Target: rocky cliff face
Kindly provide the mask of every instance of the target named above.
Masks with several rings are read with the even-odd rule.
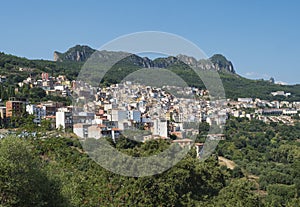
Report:
[[[54,58],[53,56],[54,61],[60,61],[59,54],[60,56],[60,53],[56,51],[54,53]]]
[[[222,71],[227,71],[235,74],[235,71],[232,63],[226,59],[223,55],[217,54],[206,60],[202,59],[201,60],[197,60],[193,57],[188,56],[184,55],[178,55],[177,58],[185,63],[190,66],[196,66],[204,70],[209,70],[213,69],[219,71],[224,70]]]
[[[235,72],[232,62],[227,60],[223,55],[219,54],[217,54],[213,55],[210,59],[210,60],[213,64],[214,68],[217,70],[226,70],[232,73],[236,73]]]
[[[231,62],[226,59],[223,55],[218,54],[213,56],[207,60],[197,60],[193,57],[188,56],[184,55],[179,55],[175,57],[159,58],[152,60],[146,57],[141,57],[134,54],[128,55],[128,53],[118,52],[101,51],[97,51],[97,55],[102,58],[109,57],[119,56],[126,57],[122,62],[130,65],[130,64],[141,67],[146,68],[154,68],[152,67],[161,68],[166,68],[172,65],[177,64],[182,64],[184,63],[190,66],[195,66],[200,68],[204,70],[214,70],[221,71],[221,70],[236,74],[234,68]],[[93,49],[87,46],[82,46],[78,45],[71,48],[65,53],[60,53],[56,51],[54,53],[54,61],[68,61],[85,62],[96,50]]]
[[[93,49],[87,46],[83,46],[77,45],[74,47],[70,48],[67,52],[63,53],[62,53],[55,51],[54,54],[54,61],[61,61],[59,62],[66,61],[70,61],[83,62],[87,60],[96,50]]]
[[[175,57],[171,56],[166,58],[159,58],[152,60],[146,57],[143,57],[143,58],[133,54],[125,58],[127,63],[128,63],[145,68],[154,68],[152,67],[161,68],[167,68],[170,66],[178,64],[185,64],[189,66],[199,67],[200,68],[204,70],[208,70],[227,71],[231,73],[235,74],[235,71],[233,66],[231,62],[227,60],[224,56],[220,55],[215,55],[210,58],[206,60],[202,59],[203,60],[197,60],[193,57],[188,56],[184,55],[179,55]]]

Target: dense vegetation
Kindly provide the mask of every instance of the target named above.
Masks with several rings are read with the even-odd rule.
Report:
[[[71,80],[76,79],[84,62],[65,61],[61,62],[57,62],[45,60],[29,60],[25,58],[21,58],[11,55],[7,55],[3,53],[0,53],[0,75],[7,75],[7,82],[5,87],[11,86],[15,87],[16,83],[21,82],[30,75],[38,78],[42,71],[51,74],[56,75],[60,74],[65,75]],[[224,86],[227,98],[249,97],[258,98],[269,100],[273,100],[274,98],[270,93],[274,91],[282,90],[286,92],[291,92],[293,95],[287,98],[278,96],[274,99],[280,100],[297,101],[300,97],[300,85],[294,85],[292,86],[275,84],[268,81],[260,80],[250,80],[235,74],[230,73],[226,71],[220,71],[219,73]],[[140,68],[141,67],[125,59],[119,62],[111,68],[102,80],[103,85],[108,85],[119,82],[126,76]],[[195,87],[205,88],[204,84],[195,73],[186,64],[170,64],[167,68],[182,78],[187,83],[191,86],[197,86]],[[224,60],[220,59],[221,60],[214,60],[215,62],[219,62],[223,64]],[[29,68],[29,70],[20,71],[20,68]],[[100,76],[89,74],[91,78]]]
[[[300,175],[299,148],[300,125],[290,126],[279,124],[268,125],[256,120],[236,119],[231,117],[226,126],[226,140],[220,143],[215,155],[211,156],[208,160],[201,162],[196,158],[195,149],[191,150],[186,157],[173,167],[165,172],[154,176],[135,178],[121,176],[108,171],[98,165],[86,154],[77,138],[71,134],[56,132],[47,132],[46,128],[41,130],[38,137],[26,138],[7,137],[0,140],[0,205],[5,206],[157,206],[243,206],[251,207],[262,206],[299,206]],[[140,143],[121,138],[115,143],[111,142],[112,146],[125,153],[135,156],[149,156],[169,147],[170,143],[163,140]],[[236,166],[233,170],[218,164],[217,154],[234,161]],[[97,147],[97,140],[89,140],[89,144]],[[206,126],[202,124],[201,129],[206,130]],[[22,126],[32,130],[32,126]]]
[[[21,58],[16,56],[4,54],[5,53],[0,53],[0,75],[6,75],[8,83],[14,85],[21,82],[25,79],[30,75],[34,76],[32,77],[39,76],[43,72],[47,72],[51,75],[57,76],[58,75],[66,75],[70,79],[76,79],[77,76],[83,63],[79,62],[57,62],[45,60],[30,60],[25,58]]]
[[[247,79],[235,74],[230,73],[226,71],[219,71],[219,74],[222,81],[223,87],[224,85],[225,93],[227,98],[236,99],[240,97],[244,97],[259,98],[265,100],[276,100],[299,101],[300,97],[300,85],[280,85],[272,83],[268,81],[262,80],[253,80]],[[205,88],[204,83],[200,80],[198,75],[192,70],[189,67],[180,65],[169,66],[168,70],[169,69],[178,75],[190,85],[201,88]],[[273,97],[270,93],[275,91],[281,91],[290,92],[292,95],[289,97],[279,96]],[[209,74],[207,74],[209,78]]]
[[[258,188],[264,194],[266,194],[265,201],[269,206],[295,206],[300,205],[294,201],[297,197],[299,202],[300,182],[300,123],[296,123],[295,126],[288,126],[281,123],[276,123],[266,124],[259,120],[237,119],[231,118],[226,125],[226,141],[221,141],[217,150],[219,156],[223,156],[234,161],[239,167],[235,169],[240,171],[244,176],[251,177],[256,180]]]

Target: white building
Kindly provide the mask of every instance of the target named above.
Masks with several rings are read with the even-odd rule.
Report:
[[[62,127],[64,129],[68,128],[72,128],[73,124],[72,113],[66,108],[59,108],[57,112],[56,113],[56,128],[58,128]]]
[[[54,90],[63,91],[65,90],[65,86],[61,85],[56,85],[58,86],[54,86]]]
[[[298,113],[296,109],[284,109],[283,111],[283,115],[296,115]]]
[[[238,98],[238,102],[248,103],[252,103],[253,101],[253,99],[251,98]]]
[[[88,127],[92,125],[91,124],[79,123],[75,124],[73,126],[73,132],[78,136],[81,138],[87,138],[88,136]]]
[[[6,117],[6,107],[4,106],[0,106],[0,117],[1,119],[5,119]]]
[[[164,138],[168,137],[167,120],[163,120],[158,118],[151,121],[153,121],[153,135],[157,135],[161,137],[166,137]]]
[[[35,117],[34,122],[39,124],[40,122],[41,124],[41,120],[46,117],[46,106],[41,105],[37,105],[31,104],[30,105],[26,105],[26,112],[31,115],[34,115]]]
[[[270,93],[274,96],[285,96],[286,97],[291,96],[291,93],[287,92],[289,93],[285,93],[284,91],[275,91],[277,92],[272,92]]]

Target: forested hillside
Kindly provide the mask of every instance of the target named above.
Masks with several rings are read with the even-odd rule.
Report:
[[[66,75],[68,79],[75,81],[84,63],[83,61],[60,61],[36,60],[29,60],[25,58],[21,58],[11,55],[0,53],[0,75],[5,75],[7,78],[6,86],[16,87],[17,83],[22,81],[31,75],[34,77],[38,76],[43,72],[47,72],[56,76],[59,75]],[[269,100],[274,100],[274,97],[269,93],[276,91],[282,91],[289,92],[292,94],[289,98],[279,96],[275,99],[280,100],[297,101],[300,97],[300,85],[279,85],[263,80],[253,80],[247,79],[229,71],[220,69],[219,72],[225,91],[227,98],[247,97],[258,98]],[[120,82],[125,77],[131,73],[141,68],[150,66],[145,63],[143,58],[135,55],[132,55],[114,65],[107,73],[101,81],[104,85],[108,85]],[[171,62],[167,59],[158,58],[152,62],[157,66],[162,66],[178,75],[187,83],[191,86],[205,88],[201,80],[189,66],[179,61]],[[225,67],[229,67],[227,62],[224,63],[224,56],[214,56],[213,61]],[[97,75],[90,74],[92,78],[97,77]],[[102,53],[107,55],[109,52]]]
[[[46,133],[41,130],[38,137],[18,138],[12,136],[0,139],[0,204],[6,206],[218,206],[245,206],[249,207],[264,206],[287,206],[294,207],[299,206],[300,176],[300,163],[299,124],[292,126],[286,126],[282,124],[268,125],[256,120],[250,122],[245,119],[239,119],[231,118],[226,125],[226,140],[220,142],[215,154],[202,163],[196,157],[195,149],[191,150],[187,156],[176,165],[164,173],[148,177],[135,178],[116,175],[104,169],[88,157],[75,135],[59,132]],[[170,142],[162,140],[139,143],[122,138],[115,143],[111,142],[112,146],[125,153],[135,156],[148,156],[169,147]],[[234,161],[235,166],[233,170],[218,164],[218,155]],[[97,145],[97,140],[89,140],[88,144]],[[34,129],[24,125],[29,131]]]

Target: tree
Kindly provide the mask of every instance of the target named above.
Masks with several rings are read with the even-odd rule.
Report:
[[[31,149],[30,145],[21,139],[14,137],[6,137],[0,141],[0,206],[21,206],[25,207],[30,206],[64,206],[66,203],[59,193],[60,192],[58,183],[47,178],[46,174],[41,170],[39,162]]]
[[[46,96],[46,92],[41,88],[33,88],[29,90],[29,97],[35,100],[39,100],[45,97]]]
[[[240,178],[244,177],[244,175],[241,168],[238,166],[236,166],[232,171],[232,176],[235,178]]]
[[[258,195],[257,195],[252,191],[253,183],[250,181],[239,179],[241,180],[233,180],[230,184],[230,185],[222,189],[216,199],[214,206],[221,207],[233,207],[231,206],[240,207],[255,207],[259,206],[260,201]]]
[[[268,196],[266,198],[266,202],[271,206],[277,207],[286,206],[286,204],[294,198],[295,198],[295,186],[293,185],[276,184],[272,184],[267,187]]]

